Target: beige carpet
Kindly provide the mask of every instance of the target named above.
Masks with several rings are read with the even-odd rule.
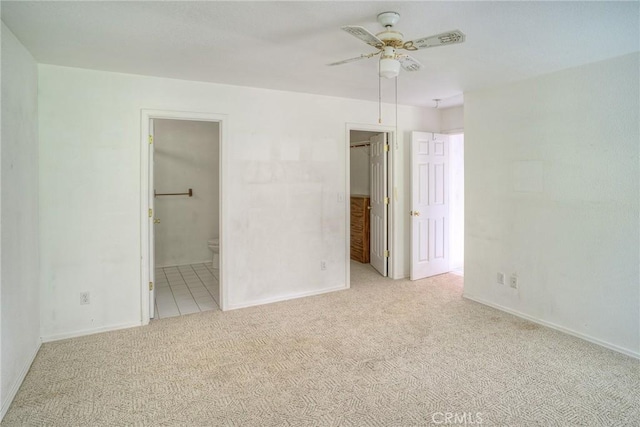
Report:
[[[640,424],[639,361],[569,336],[522,320],[461,298],[462,278],[452,274],[415,282],[385,280],[368,267],[353,263],[351,290],[229,312],[206,312],[155,321],[149,326],[44,344],[1,426],[30,425],[88,426],[150,425],[155,426],[406,426],[468,424],[523,426],[619,426]]]

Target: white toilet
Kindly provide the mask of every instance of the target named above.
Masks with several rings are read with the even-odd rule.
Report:
[[[217,269],[219,269],[219,240],[220,239],[216,238],[208,241],[208,246],[210,250],[211,250],[213,254],[212,261],[212,268]]]

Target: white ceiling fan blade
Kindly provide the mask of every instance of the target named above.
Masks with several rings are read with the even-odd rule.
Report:
[[[458,30],[450,31],[431,36],[421,38],[406,42],[403,46],[404,49],[413,50],[421,49],[453,44],[461,43],[465,41],[465,34]]]
[[[342,29],[348,33],[370,45],[377,48],[381,47],[385,44],[376,36],[363,27],[359,26],[343,26]]]
[[[422,65],[414,58],[408,55],[399,55],[397,59],[400,63],[403,69],[407,71],[419,71],[422,67]]]
[[[373,52],[375,53],[367,54],[363,54],[357,57],[352,58],[332,63],[326,65],[331,66],[340,65],[356,61],[367,58],[370,58],[379,54],[381,52]]]

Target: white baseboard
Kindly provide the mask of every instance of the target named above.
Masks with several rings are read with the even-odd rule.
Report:
[[[230,304],[226,307],[225,311],[233,310],[243,308],[267,304],[300,298],[311,296],[348,289],[348,285],[340,285],[340,286],[322,290],[305,292],[276,297],[261,299],[238,304]]]
[[[470,300],[508,313],[524,319],[576,337],[626,355],[640,360],[640,352],[633,351],[599,339],[573,330],[520,312],[485,300],[468,294],[464,292],[463,297]]]
[[[21,370],[19,375],[11,386],[6,396],[3,397],[2,405],[0,411],[0,421],[2,421],[15,397],[27,374],[41,346],[42,342],[41,340],[38,340],[37,346],[32,352],[25,362]]]
[[[134,327],[142,326],[142,322],[133,322],[135,323],[130,323],[113,325],[96,328],[75,331],[58,334],[50,335],[41,337],[43,343],[49,342],[89,335],[99,333],[112,331]]]

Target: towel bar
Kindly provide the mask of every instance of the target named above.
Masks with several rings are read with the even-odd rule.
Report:
[[[190,189],[189,187],[188,192],[182,193],[157,193],[154,189],[154,197],[163,196],[172,196],[183,195],[187,195],[190,197],[194,196],[193,195],[193,192],[191,188]]]

